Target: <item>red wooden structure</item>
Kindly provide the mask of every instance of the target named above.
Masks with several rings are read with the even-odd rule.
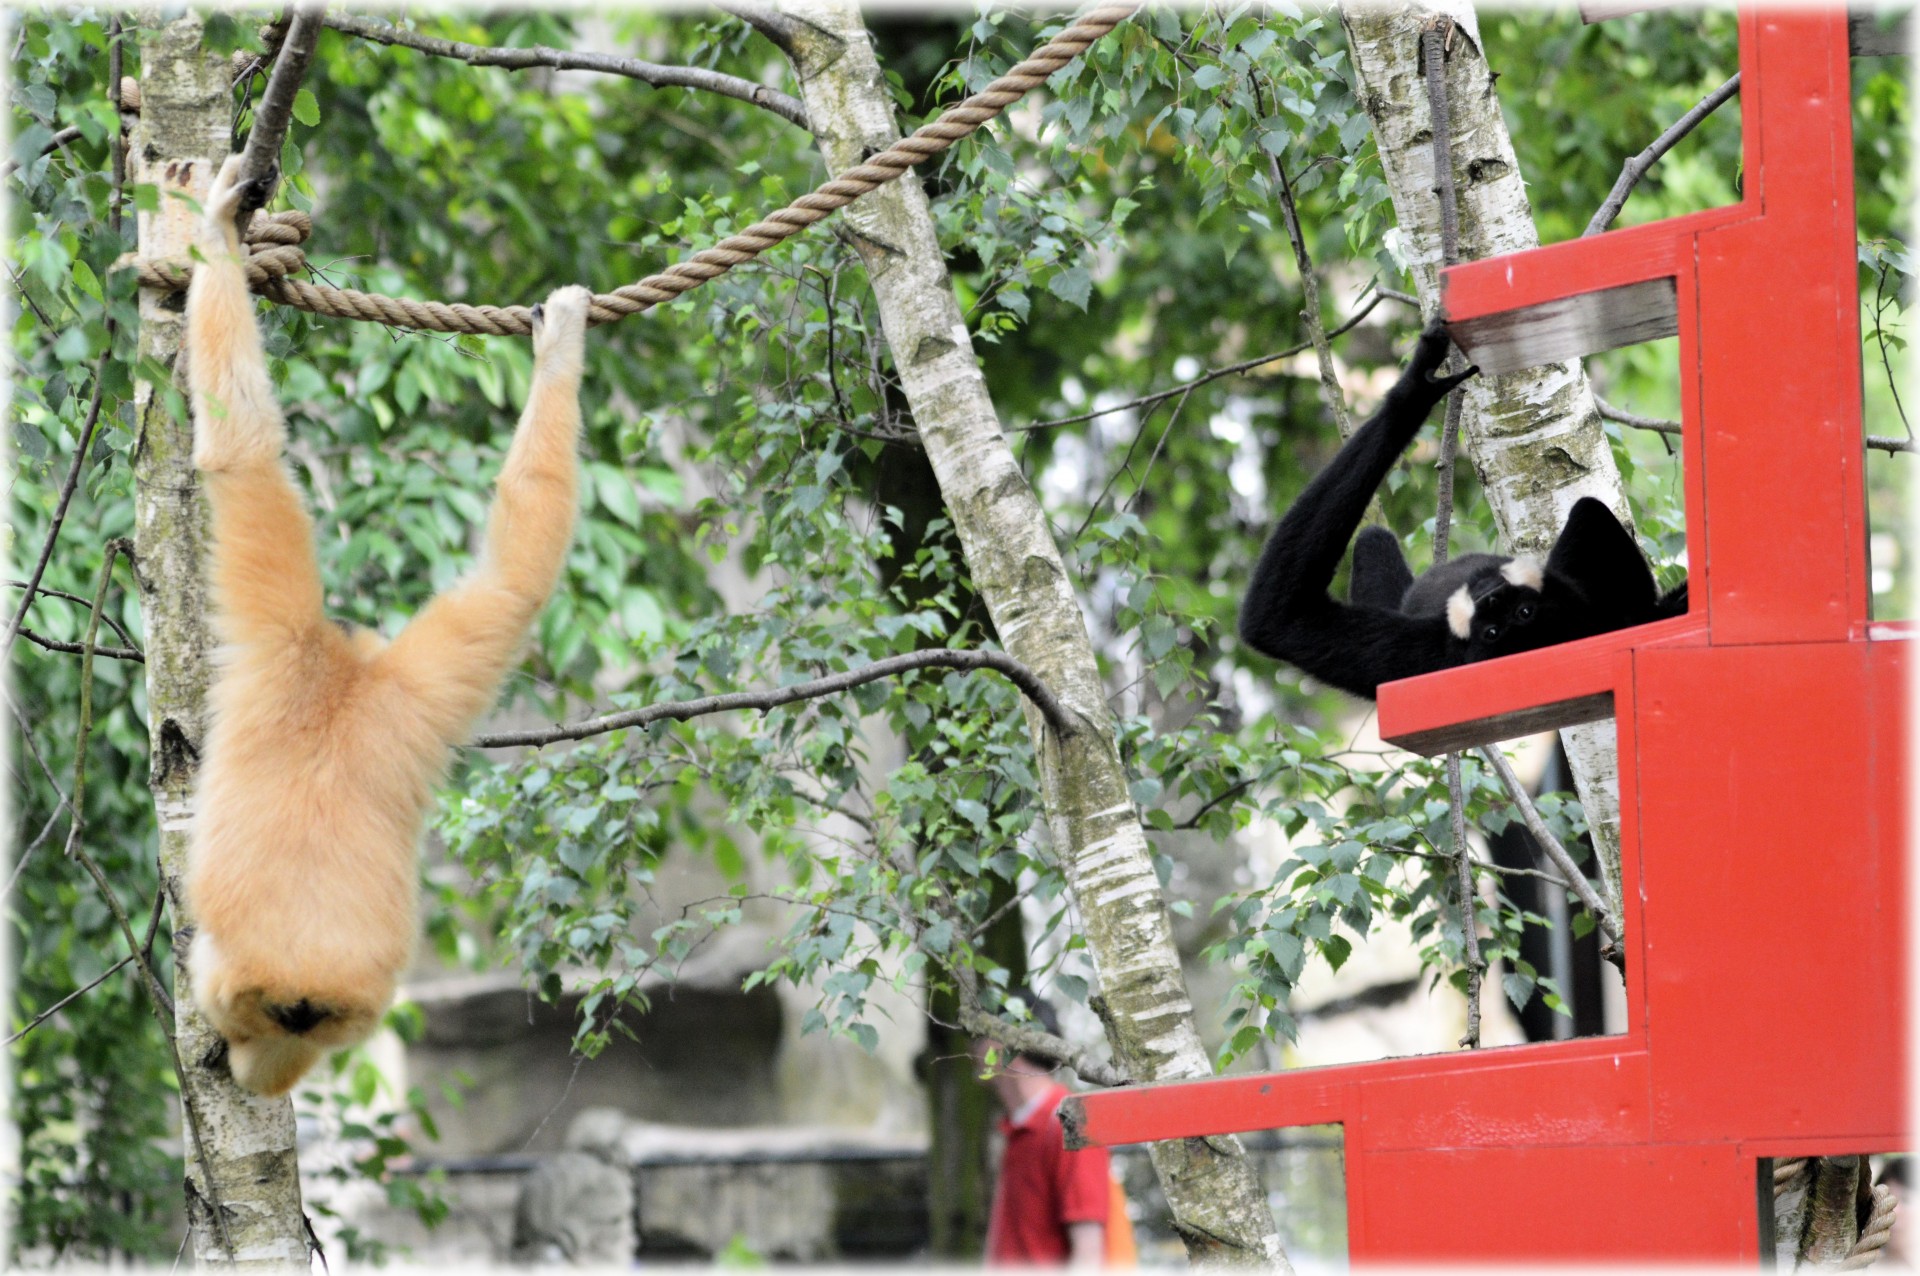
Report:
[[[1772,1197],[1764,1158],[1891,1151],[1910,1146],[1905,1049],[1907,673],[1912,625],[1870,622],[1847,17],[1838,9],[1741,13],[1744,200],[1738,205],[1457,267],[1443,276],[1444,304],[1460,339],[1483,368],[1498,372],[1678,333],[1691,614],[1590,640],[1383,686],[1377,703],[1384,737],[1427,754],[1612,715],[1619,734],[1628,1021],[1624,1035],[1086,1094],[1084,1137],[1106,1145],[1337,1121],[1344,1127],[1350,1255],[1354,1262],[1567,1259],[1757,1260]]]

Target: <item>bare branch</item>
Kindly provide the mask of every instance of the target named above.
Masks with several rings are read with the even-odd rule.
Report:
[[[53,1005],[7,1039],[6,1044],[11,1045],[20,1040],[67,1006],[102,984],[113,975],[134,961],[136,955],[129,953],[85,986],[76,990]]]
[[[107,346],[94,365],[92,395],[74,458],[62,486],[47,535],[44,539],[34,568],[25,586],[26,592],[0,645],[0,659],[9,651],[24,622],[24,618],[43,577],[91,450],[104,399],[105,371],[111,352],[116,323],[110,316],[107,320]]]
[[[35,591],[38,595],[58,598],[75,603],[83,607],[90,607],[90,600],[77,595],[41,585]],[[102,621],[111,628],[127,647],[132,648],[137,646],[128,631],[111,616],[103,614]],[[0,586],[27,589],[27,582],[10,579],[0,579]]]
[[[1592,915],[1609,941],[1602,955],[1624,971],[1625,960],[1619,923],[1585,874],[1580,870],[1564,847],[1548,828],[1505,757],[1497,746],[1483,746],[1478,751],[1498,775],[1538,845],[1565,878],[1572,892]]]
[[[1213,369],[1193,379],[1129,401],[1071,416],[1046,420],[1009,428],[1009,434],[1076,424],[1135,408],[1153,406],[1219,379],[1243,373],[1266,364],[1297,355],[1312,347],[1313,343],[1309,340],[1278,351]],[[1376,289],[1375,295],[1358,311],[1336,328],[1326,334],[1329,339],[1345,334],[1365,319],[1386,294]]]
[[[1595,395],[1596,408],[1602,417],[1631,427],[1669,435],[1679,435],[1684,432],[1680,422],[1634,414],[1611,404]],[[1863,440],[1866,447],[1891,453],[1913,453],[1920,449],[1915,440],[1886,436],[1866,435]]]
[[[1731,78],[1701,101],[1643,151],[1627,160],[1611,191],[1583,233],[1583,237],[1604,232],[1619,214],[1631,192],[1652,165],[1718,107],[1739,91],[1741,75],[1736,72]]]
[[[1334,367],[1328,334],[1321,319],[1318,281],[1305,244],[1291,185],[1277,157],[1268,151],[1267,156],[1271,180],[1280,204],[1303,290],[1302,318],[1317,357],[1321,381],[1340,436],[1343,440],[1353,432],[1353,425]]]
[[[676,87],[706,91],[740,100],[769,110],[801,128],[810,129],[804,104],[791,96],[755,82],[698,67],[664,65],[606,54],[585,53],[540,46],[512,47],[487,47],[425,35],[371,19],[336,13],[325,16],[324,25],[353,36],[430,55],[462,61],[471,65],[516,70],[547,67],[558,70],[581,70],[623,76],[655,88]]]
[[[45,650],[68,654],[101,656],[144,663],[144,654],[135,648],[89,647],[83,644],[48,638],[24,626],[19,631],[21,636]]]
[[[545,744],[578,739],[664,720],[684,721],[699,716],[745,709],[765,711],[802,700],[822,697],[887,677],[923,668],[991,669],[1007,677],[1039,710],[1055,734],[1070,738],[1079,731],[1078,720],[1028,667],[1003,652],[983,650],[930,649],[887,658],[863,667],[767,691],[731,693],[683,701],[664,702],[549,729],[499,733],[476,737],[467,747],[494,748]]]
[[[1083,1080],[1095,1085],[1114,1087],[1130,1084],[1130,1079],[1114,1067],[1093,1057],[1085,1050],[1030,1024],[1020,1024],[986,1012],[969,996],[963,995],[960,1016],[961,1027],[973,1035],[998,1041],[1013,1051],[1038,1054],[1071,1068]]]

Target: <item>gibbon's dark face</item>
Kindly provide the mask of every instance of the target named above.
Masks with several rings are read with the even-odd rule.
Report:
[[[1465,661],[1470,663],[1528,651],[1586,636],[1566,621],[1578,616],[1578,608],[1568,608],[1557,581],[1544,575],[1537,562],[1517,558],[1481,574],[1449,596],[1446,613],[1450,632],[1465,644]]]

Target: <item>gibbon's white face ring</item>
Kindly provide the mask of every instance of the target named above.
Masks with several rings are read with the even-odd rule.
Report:
[[[1472,623],[1475,606],[1467,585],[1462,585],[1448,597],[1446,612],[1449,629],[1458,639],[1466,640],[1472,631]]]
[[[1539,592],[1543,589],[1544,579],[1542,566],[1538,561],[1531,558],[1515,558],[1502,565],[1499,573],[1509,584],[1520,586]]]

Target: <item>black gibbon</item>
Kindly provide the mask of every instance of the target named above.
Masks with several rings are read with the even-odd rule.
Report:
[[[487,709],[559,576],[576,515],[578,400],[589,293],[562,287],[534,310],[534,369],[529,398],[500,473],[481,560],[471,576],[431,601],[390,644],[371,630],[349,632],[326,618],[310,518],[281,458],[286,433],[268,376],[243,270],[234,214],[265,193],[239,181],[238,157],[227,160],[206,201],[201,250],[188,295],[186,344],[195,430],[194,453],[212,515],[209,585],[218,652],[185,886],[195,924],[189,971],[197,1003],[228,1044],[230,1069],[241,1086],[264,1095],[283,1094],[326,1052],[362,1040],[375,1028],[410,957],[416,928],[417,835],[452,746]]]
[[[1268,539],[1239,614],[1239,633],[1248,646],[1350,693],[1373,699],[1380,684],[1686,613],[1686,584],[1661,596],[1649,566],[1632,538],[1606,506],[1592,497],[1577,500],[1545,563],[1484,553],[1464,554],[1414,579],[1393,533],[1377,526],[1361,530],[1354,546],[1348,603],[1340,603],[1329,592],[1335,570],[1372,496],[1436,404],[1478,369],[1434,377],[1448,353],[1449,337],[1443,324],[1425,330],[1407,367],[1378,410],[1303,491]]]

